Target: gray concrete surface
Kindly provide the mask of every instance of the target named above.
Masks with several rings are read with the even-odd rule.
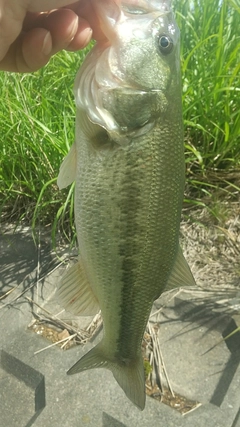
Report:
[[[230,340],[218,342],[239,324],[239,318],[223,314],[215,309],[214,304],[207,304],[201,300],[193,302],[188,294],[174,297],[157,316],[156,320],[160,322],[160,332],[161,349],[168,374],[174,391],[190,399],[196,400],[203,404],[199,408],[184,416],[168,406],[147,396],[146,409],[142,413],[129,402],[109,371],[102,369],[88,371],[74,376],[67,376],[66,371],[101,338],[99,334],[93,342],[64,351],[55,346],[37,354],[33,354],[50,343],[29,330],[28,326],[36,314],[36,307],[27,300],[27,296],[54,314],[60,311],[53,295],[64,267],[53,269],[59,265],[59,259],[51,253],[48,239],[43,238],[38,248],[35,247],[28,229],[18,230],[14,235],[10,229],[6,229],[0,236],[0,298],[13,287],[18,286],[7,297],[0,300],[0,426],[17,427],[53,427],[58,426],[75,427],[146,427],[153,426],[176,427],[240,427],[240,333],[236,334]],[[165,301],[164,297],[156,302],[154,309],[158,309]],[[81,328],[86,319],[79,318],[75,320]],[[63,313],[63,318],[67,317],[68,313]]]

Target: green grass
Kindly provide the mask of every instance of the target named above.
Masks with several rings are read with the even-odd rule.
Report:
[[[224,1],[222,7],[218,7],[219,0],[203,1],[195,0],[191,2],[187,0],[183,1],[175,0],[174,2],[177,13],[177,19],[181,31],[182,41],[181,49],[183,82],[183,103],[186,132],[188,155],[189,163],[194,162],[197,167],[202,170],[211,167],[223,169],[238,165],[240,161],[239,151],[240,133],[240,45],[239,8],[235,1]],[[194,3],[194,13],[189,5]]]
[[[185,129],[185,140],[188,187],[193,197],[203,197],[207,195],[209,200],[212,193],[220,183],[223,188],[229,188],[230,183],[232,195],[240,190],[234,179],[227,183],[229,177],[235,175],[227,173],[235,169],[240,169],[240,77],[240,8],[236,0],[226,0],[221,3],[217,0],[206,1],[202,0],[174,0],[176,15],[181,34],[181,53],[183,84],[183,109]],[[211,179],[213,170],[217,179]],[[238,183],[240,182],[238,174]]]
[[[1,151],[0,174],[0,207],[2,219],[12,221],[21,220],[35,225],[42,224],[53,224],[54,231],[60,227],[70,239],[73,228],[73,188],[60,192],[55,184],[60,164],[74,139],[75,108],[72,91],[75,76],[85,52],[70,53],[62,52],[53,58],[48,66],[33,75],[18,75],[0,72],[1,97],[0,116],[1,135],[0,146]],[[240,28],[239,24],[240,10],[236,0],[226,0],[219,7],[219,0],[174,0],[174,6],[182,37],[181,54],[183,85],[183,101],[188,191],[198,200],[199,195],[211,197],[212,191],[220,185],[228,191],[230,184],[236,193],[239,189],[237,181],[228,174],[240,170]],[[210,179],[209,171],[219,179]]]
[[[72,91],[76,71],[83,59],[85,53],[81,52],[73,54],[64,52],[54,57],[48,66],[33,75],[21,75],[6,73],[1,73],[2,101],[0,109],[0,118],[2,135],[1,140],[0,195],[0,206],[3,218],[12,221],[24,220],[35,225],[61,222],[67,217],[71,230],[73,223],[73,205],[72,190],[59,191],[56,183],[59,167],[74,139],[75,108]],[[66,204],[66,200],[71,202]]]

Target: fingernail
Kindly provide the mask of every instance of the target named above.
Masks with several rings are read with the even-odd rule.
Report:
[[[78,16],[76,16],[73,23],[72,22],[70,36],[69,38],[71,39],[74,38],[75,35],[77,31],[78,27]]]
[[[81,34],[81,36],[84,46],[88,44],[90,41],[92,37],[92,29],[90,28],[86,28]]]
[[[52,50],[52,38],[50,32],[47,32],[47,33],[44,39],[42,47],[42,53],[47,56],[50,55],[50,54]]]

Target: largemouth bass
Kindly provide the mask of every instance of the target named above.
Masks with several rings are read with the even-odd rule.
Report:
[[[107,0],[92,0],[108,42],[97,43],[86,58],[76,78],[74,89],[77,109],[76,124],[76,141],[61,167],[57,183],[62,189],[75,180],[75,220],[80,254],[79,262],[67,271],[60,284],[59,297],[65,308],[79,315],[95,314],[100,307],[103,319],[104,333],[102,341],[76,363],[67,373],[74,374],[88,369],[102,367],[110,369],[129,399],[141,409],[145,407],[145,382],[141,346],[143,336],[153,303],[166,287],[194,284],[194,280],[179,246],[179,229],[185,177],[179,48],[179,32],[168,1],[158,0],[131,0],[122,2]]]

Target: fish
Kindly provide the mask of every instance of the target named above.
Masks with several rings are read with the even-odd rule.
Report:
[[[171,7],[171,2],[166,0],[114,0],[91,0],[106,39],[96,43],[85,59],[75,79],[74,90],[76,106],[76,139],[61,166],[57,182],[60,190],[75,181],[75,220],[79,250],[79,260],[63,274],[58,291],[58,299],[66,309],[77,315],[95,315],[100,309],[103,321],[103,339],[66,372],[70,375],[94,368],[108,368],[128,398],[142,411],[145,406],[145,380],[141,346],[144,333],[153,303],[164,290],[174,287],[196,284],[179,245],[179,231],[185,181],[185,174],[179,43],[179,32]]]

